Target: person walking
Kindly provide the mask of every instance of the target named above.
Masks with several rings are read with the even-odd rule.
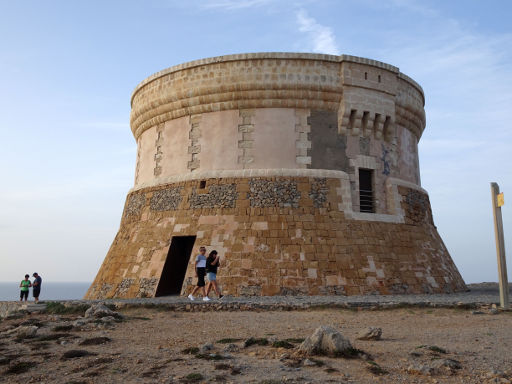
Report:
[[[219,299],[223,297],[218,287],[216,279],[217,271],[218,267],[220,267],[220,257],[217,251],[213,249],[210,253],[206,261],[206,267],[207,277],[209,281],[206,290],[206,296],[208,297],[210,290],[213,288]]]
[[[206,252],[206,248],[202,246],[200,249],[200,253],[196,256],[195,265],[196,276],[198,280],[197,285],[192,292],[188,297],[191,301],[195,300],[194,294],[201,288],[203,296],[203,301],[210,301],[206,293],[205,287],[206,263],[206,258],[205,254]]]
[[[38,303],[39,299],[40,292],[41,290],[42,280],[41,276],[38,275],[38,273],[33,273],[34,281],[32,285],[33,289],[33,296],[35,300],[36,303]]]
[[[26,302],[28,298],[29,288],[32,287],[32,284],[30,280],[29,281],[29,276],[30,275],[26,274],[24,280],[21,281],[20,286],[21,290],[20,291],[20,301],[23,301],[23,297],[25,302]]]

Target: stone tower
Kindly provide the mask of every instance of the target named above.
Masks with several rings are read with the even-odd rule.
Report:
[[[147,297],[188,293],[194,283],[194,257],[200,245],[219,251],[221,258],[218,279],[225,295],[303,295],[447,292],[465,290],[465,285],[434,225],[427,191],[421,188],[418,159],[418,142],[425,127],[424,94],[420,86],[392,65],[358,57],[299,53],[254,53],[209,58],[175,66],[154,74],[137,86],[132,96],[131,127],[138,147],[134,186],[127,197],[119,231],[86,297],[92,299],[119,297]]]

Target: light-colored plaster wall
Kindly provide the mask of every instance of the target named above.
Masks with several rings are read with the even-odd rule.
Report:
[[[264,109],[256,109],[254,119],[254,140],[253,147],[254,161],[248,168],[258,169],[267,168],[298,168],[296,160],[296,144],[297,136],[295,130],[295,110],[282,108],[268,108]]]
[[[155,159],[156,149],[156,143],[157,135],[156,126],[143,132],[139,139],[139,149],[137,169],[137,185],[151,182],[154,178]]]
[[[399,162],[400,176],[401,179],[420,185],[419,172],[419,167],[417,141],[416,137],[407,129],[397,125],[397,131],[399,140],[400,150]]]
[[[166,177],[181,174],[187,172],[187,163],[190,157],[188,153],[190,124],[189,123],[190,118],[188,117],[189,116],[165,122],[165,127],[163,133],[162,152],[163,152],[161,161],[162,171],[161,176]]]
[[[198,156],[200,161],[200,171],[213,170],[241,169],[242,165],[237,163],[238,157],[238,135],[239,113],[238,109],[225,111],[215,112],[202,114],[200,126],[201,134],[199,141],[201,148]]]

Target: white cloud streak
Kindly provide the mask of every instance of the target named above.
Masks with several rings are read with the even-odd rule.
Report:
[[[333,30],[329,27],[319,24],[314,18],[310,17],[304,9],[300,9],[296,14],[296,20],[299,26],[299,31],[307,34],[311,42],[311,48],[313,52],[338,55],[340,51],[337,46],[335,36]]]
[[[202,9],[221,9],[231,11],[250,8],[255,7],[259,7],[268,4],[273,0],[214,0],[212,1],[208,1],[202,4]]]

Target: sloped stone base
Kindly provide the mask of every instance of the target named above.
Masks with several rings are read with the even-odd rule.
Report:
[[[216,249],[221,256],[222,264],[217,277],[223,293],[233,295],[339,295],[421,293],[446,293],[465,290],[466,286],[434,226],[428,196],[421,188],[388,179],[388,214],[362,214],[351,211],[349,178],[332,177],[332,172],[320,177],[310,171],[312,177],[287,175],[242,177],[209,177],[178,181],[133,191],[128,195],[119,231],[93,283],[86,294],[85,299],[151,297],[155,295],[173,236],[197,236],[183,283],[182,294],[189,294],[195,282],[193,261],[199,246],[204,245],[209,251]]]

